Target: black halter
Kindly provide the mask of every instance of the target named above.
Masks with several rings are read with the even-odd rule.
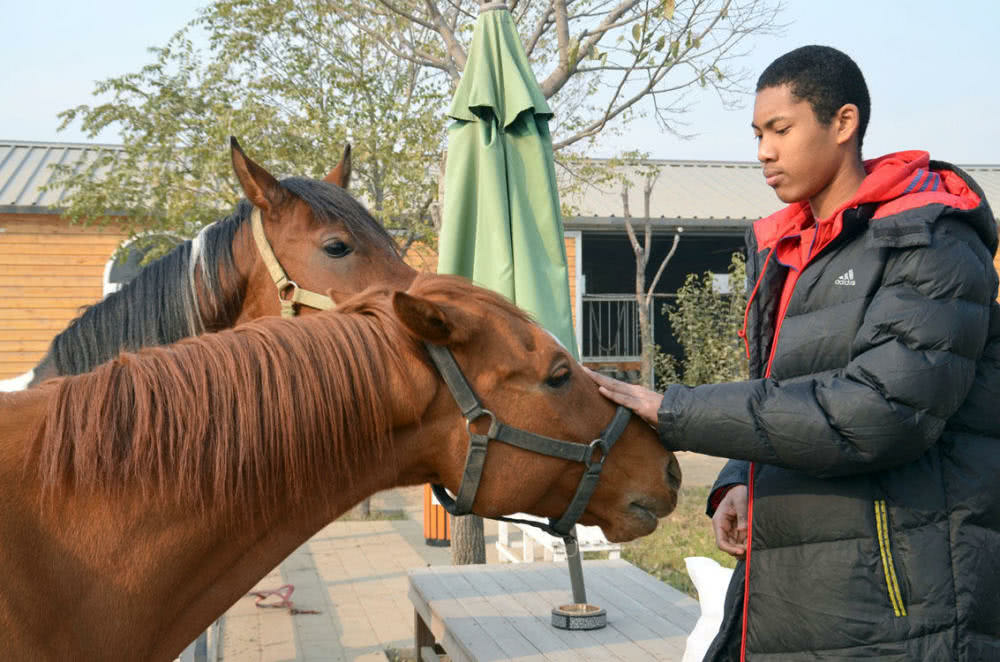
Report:
[[[596,487],[606,458],[630,420],[632,413],[629,409],[619,406],[614,417],[598,438],[587,445],[554,439],[505,425],[491,412],[483,407],[467,381],[450,350],[445,347],[425,343],[427,350],[465,417],[470,438],[468,453],[461,483],[456,497],[452,498],[442,484],[432,484],[433,492],[444,509],[453,515],[465,515],[470,513],[480,483],[489,441],[494,440],[545,455],[583,463],[586,468],[572,500],[564,514],[557,520],[550,520],[548,525],[536,521],[505,517],[494,519],[521,524],[528,524],[560,537],[570,536],[577,521],[582,515]],[[471,424],[483,416],[490,417],[490,427],[484,435],[473,432]],[[599,450],[600,458],[594,459],[595,450]]]

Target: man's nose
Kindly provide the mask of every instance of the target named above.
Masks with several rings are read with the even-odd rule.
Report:
[[[762,163],[773,161],[775,158],[774,150],[766,136],[762,136],[758,141],[757,158]]]

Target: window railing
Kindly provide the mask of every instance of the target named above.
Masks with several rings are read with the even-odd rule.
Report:
[[[641,357],[641,337],[639,323],[638,305],[634,294],[588,294],[582,296],[582,360],[587,361],[638,361]],[[650,305],[650,319],[655,321],[653,314],[654,306]]]

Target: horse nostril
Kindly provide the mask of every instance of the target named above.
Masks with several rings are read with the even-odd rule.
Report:
[[[665,473],[666,475],[666,481],[670,488],[675,492],[680,489],[682,481],[682,472],[679,464],[673,454],[670,454]]]

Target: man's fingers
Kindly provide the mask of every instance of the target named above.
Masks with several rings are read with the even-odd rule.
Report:
[[[594,371],[588,368],[584,367],[584,370],[598,385],[603,386],[610,387],[620,382],[616,380]]]
[[[745,542],[738,539],[733,539],[727,532],[716,529],[716,543],[718,548],[722,551],[738,558],[742,558],[742,555],[745,554]]]
[[[631,408],[635,405],[636,400],[630,393],[618,390],[612,390],[602,385],[599,388],[599,392],[606,397],[618,403]]]

